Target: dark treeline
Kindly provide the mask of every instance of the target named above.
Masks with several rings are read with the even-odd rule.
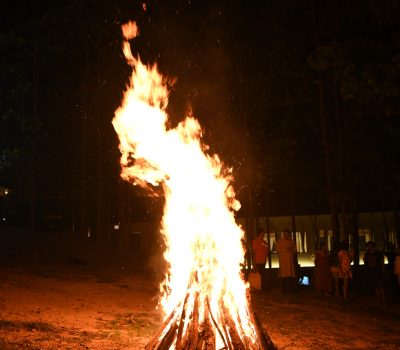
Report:
[[[112,1],[74,0],[66,2],[28,1],[10,4],[2,10],[1,33],[0,139],[0,185],[11,187],[19,224],[29,225],[34,232],[42,206],[63,203],[76,230],[86,234],[89,226],[94,235],[103,236],[112,224],[128,220],[153,221],[160,218],[162,199],[149,198],[140,190],[119,179],[118,140],[110,124],[130,73],[121,52],[120,24],[128,20],[137,20],[141,35],[132,41],[132,48],[145,62],[158,63],[161,73],[178,78],[172,89],[169,108],[172,126],[182,119],[190,106],[204,128],[204,141],[234,170],[235,184],[242,207],[239,215],[249,217],[331,212],[334,235],[340,238],[340,224],[348,234],[357,231],[356,213],[367,210],[394,210],[399,220],[400,166],[397,159],[400,149],[399,107],[400,41],[399,23],[400,3],[394,0],[374,1],[315,0],[293,1],[160,1]],[[345,218],[339,225],[338,214]]]

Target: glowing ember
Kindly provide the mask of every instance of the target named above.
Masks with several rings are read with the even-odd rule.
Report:
[[[167,129],[166,124],[168,118],[166,111],[168,100],[167,80],[158,73],[156,66],[150,67],[143,65],[139,58],[133,57],[128,40],[139,34],[135,23],[131,22],[122,27],[124,42],[123,51],[127,60],[134,69],[121,106],[115,113],[113,125],[120,139],[122,178],[144,187],[161,185],[165,196],[165,205],[161,231],[166,245],[164,256],[169,266],[169,271],[160,289],[162,293],[161,303],[165,316],[165,324],[147,346],[152,349],[174,349],[203,348],[193,344],[203,338],[204,349],[236,348],[251,349],[263,349],[267,347],[254,318],[248,300],[248,286],[241,276],[241,267],[244,255],[242,244],[243,232],[234,219],[233,211],[240,209],[240,204],[234,197],[234,191],[230,184],[232,179],[230,170],[224,168],[218,156],[207,155],[207,146],[201,143],[201,128],[197,120],[189,116],[174,129]]]

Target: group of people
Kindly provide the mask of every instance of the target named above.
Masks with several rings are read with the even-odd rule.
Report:
[[[319,248],[316,252],[314,262],[315,266],[314,273],[314,281],[316,290],[317,290],[325,295],[331,295],[334,286],[335,295],[339,296],[341,290],[344,299],[348,300],[349,281],[352,277],[351,263],[353,259],[353,252],[349,251],[349,247],[347,241],[342,241],[339,246],[339,250],[334,250],[330,255],[325,243],[321,243]]]
[[[282,292],[285,293],[295,291],[296,286],[297,266],[297,252],[295,243],[292,239],[289,230],[284,230],[281,238],[276,242],[276,250],[278,254],[279,266],[279,273],[282,283]],[[270,252],[270,248],[268,243],[265,239],[265,231],[261,228],[257,234],[256,238],[252,241],[253,259],[257,272],[261,275],[261,290],[267,290],[267,279],[265,266]]]
[[[354,252],[349,249],[348,241],[342,241],[337,248],[330,253],[325,243],[321,243],[319,248],[315,254],[314,283],[316,290],[325,295],[331,295],[342,296],[346,301],[349,297],[349,282],[353,277],[351,264],[354,258]],[[298,272],[298,268],[296,244],[292,238],[289,230],[284,230],[281,237],[276,243],[276,250],[278,255],[279,267],[279,276],[281,280],[282,293],[292,292],[296,290]],[[374,288],[378,302],[382,304],[386,304],[384,284],[385,269],[384,262],[384,255],[381,251],[377,249],[374,242],[370,241],[366,245],[366,249],[363,259],[366,271],[365,274],[370,284]],[[261,275],[261,289],[265,291],[268,287],[267,282],[267,273],[266,266],[270,252],[270,248],[268,243],[265,239],[265,231],[261,228],[257,233],[256,238],[252,241],[253,261],[256,271]],[[389,259],[389,270],[393,270],[393,273],[397,275],[398,288],[400,288],[400,251]]]
[[[349,297],[349,282],[352,277],[351,263],[354,257],[353,251],[349,249],[347,241],[342,241],[339,246],[339,250],[333,250],[332,254],[329,253],[325,243],[321,243],[319,249],[315,255],[315,264],[314,275],[315,289],[325,295],[331,295],[333,292],[335,296],[342,296],[346,301]],[[366,286],[374,289],[378,303],[386,306],[385,287],[385,275],[388,274],[386,280],[391,278],[391,275],[397,275],[398,288],[400,288],[400,252],[388,257],[388,268],[385,270],[385,257],[384,253],[376,248],[375,242],[370,241],[366,243],[366,249],[363,258],[365,268],[364,273],[364,282]]]

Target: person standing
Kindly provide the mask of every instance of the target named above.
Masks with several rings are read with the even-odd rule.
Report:
[[[330,268],[329,263],[329,254],[325,243],[320,243],[320,249],[316,251],[314,263],[315,265],[314,271],[315,287],[317,291],[318,291],[324,295],[330,295],[332,291],[332,280]]]
[[[397,286],[399,290],[400,288],[400,248],[397,248],[396,253],[396,255],[394,265],[394,272],[397,278],[398,285]]]
[[[338,253],[340,248],[340,244],[338,242],[334,242],[332,251],[330,252],[329,257],[329,262],[331,274],[334,284],[334,295],[338,297],[340,295],[339,290],[339,282],[338,269],[339,262]]]
[[[264,292],[267,287],[266,272],[265,268],[267,259],[270,251],[268,242],[265,239],[265,232],[263,229],[259,229],[256,238],[252,241],[253,257],[253,261],[257,271],[261,277],[261,288]]]
[[[338,268],[338,277],[342,282],[343,298],[348,301],[349,285],[349,279],[352,278],[351,263],[351,257],[348,249],[349,247],[347,241],[342,241],[340,245],[340,249],[338,253],[338,261],[339,259]]]
[[[386,304],[384,286],[384,256],[382,252],[376,249],[375,243],[369,240],[366,244],[367,248],[363,258],[364,263],[367,269],[367,275],[371,282],[375,290],[376,295],[378,303],[385,305]]]
[[[394,297],[398,294],[397,291],[397,286],[398,282],[397,277],[395,273],[395,268],[396,252],[395,245],[391,242],[387,242],[385,249],[382,252],[384,256],[387,260],[387,264],[384,269],[385,271],[384,281],[386,289],[384,293],[389,292],[390,295]]]
[[[290,230],[284,230],[281,238],[277,241],[276,245],[276,249],[278,254],[279,266],[279,271],[280,277],[282,281],[282,293],[286,293],[292,291],[294,291],[295,287],[296,270],[295,259],[297,253],[296,246],[290,235]]]

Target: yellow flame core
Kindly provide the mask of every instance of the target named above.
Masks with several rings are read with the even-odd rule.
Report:
[[[189,116],[173,129],[166,129],[167,116],[168,92],[166,81],[158,72],[156,66],[148,67],[132,56],[128,42],[133,36],[125,31],[131,28],[137,34],[136,26],[126,25],[124,31],[125,42],[123,50],[128,61],[134,68],[121,107],[116,110],[113,125],[119,137],[121,156],[122,178],[145,187],[149,184],[162,186],[165,196],[165,205],[161,228],[166,245],[164,257],[169,266],[168,274],[160,288],[162,292],[161,304],[166,316],[170,314],[184,298],[189,288],[200,293],[199,306],[200,311],[205,308],[205,302],[209,303],[213,314],[218,319],[221,301],[228,307],[234,319],[248,336],[255,333],[249,317],[246,293],[248,286],[241,277],[241,266],[244,261],[244,253],[242,245],[243,231],[235,222],[233,211],[241,207],[230,184],[232,180],[230,169],[225,169],[217,155],[211,156],[204,151],[208,148],[201,143],[201,128],[197,120]],[[188,305],[194,301],[189,299]]]

